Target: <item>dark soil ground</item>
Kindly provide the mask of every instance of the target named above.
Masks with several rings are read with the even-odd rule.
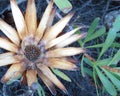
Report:
[[[83,25],[87,27],[88,25],[88,28],[90,24],[96,17],[100,17],[101,19],[100,25],[103,25],[104,23],[104,18],[106,14],[112,11],[116,10],[120,10],[120,1],[118,0],[70,0],[71,4],[72,2],[73,7],[72,11],[75,11],[75,15],[74,16],[69,24],[70,26],[75,25]],[[61,80],[68,90],[69,94],[67,95],[64,94],[61,90],[57,89],[58,93],[57,96],[97,96],[96,93],[95,87],[91,79],[86,75],[86,76],[84,79],[81,75],[80,71],[74,72],[69,72],[65,71],[72,80],[72,82],[71,83]],[[27,86],[20,86],[20,84],[19,80],[14,83],[10,85],[5,85],[0,82],[0,96],[28,96],[28,95],[24,95],[25,94],[28,90]],[[11,13],[9,0],[0,0],[0,17],[10,24],[14,26],[14,25]],[[47,5],[47,4],[46,0],[36,0],[36,4],[38,17],[40,19],[42,14],[44,11]],[[24,14],[26,7],[26,0],[18,0],[18,3],[20,7]],[[8,66],[6,67],[0,67],[0,78],[3,76],[8,68]],[[44,88],[47,95],[45,96],[52,96],[48,90],[46,86],[45,87],[43,83],[43,88]],[[59,16],[63,16],[66,14],[64,14],[58,10],[56,11],[60,14],[63,14]],[[80,61],[80,57],[73,57],[76,59],[79,61]],[[2,53],[5,51],[2,49],[0,49],[0,53]],[[56,14],[56,20],[58,20],[60,19]],[[0,34],[1,36],[5,36],[4,35],[1,31]],[[108,96],[104,94],[103,94],[103,96]],[[70,27],[66,29],[69,30]],[[39,96],[35,94],[34,95],[35,96]],[[80,64],[77,65],[80,66]],[[41,80],[40,83],[42,83]],[[30,96],[34,96],[32,95],[30,95]],[[22,95],[19,94],[24,94]],[[76,45],[75,43],[74,45]]]

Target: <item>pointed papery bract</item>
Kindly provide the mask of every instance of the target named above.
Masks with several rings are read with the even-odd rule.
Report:
[[[67,91],[63,84],[62,84],[57,78],[51,71],[47,66],[43,65],[42,65],[40,66],[39,67],[39,68],[46,77],[49,78],[50,82],[51,81],[59,88],[64,92],[67,93]]]
[[[14,44],[7,40],[8,39],[2,38],[0,36],[0,48],[2,48],[9,51],[16,52],[18,51],[18,46]]]
[[[31,88],[32,84],[33,84],[37,82],[37,71],[35,70],[27,70],[26,74],[27,80],[28,87],[29,85]]]
[[[69,47],[67,48],[60,48],[52,50],[47,52],[46,55],[48,57],[59,57],[72,56],[82,53],[86,52],[85,51],[85,50],[81,48]]]
[[[10,80],[12,80],[18,77],[19,76],[21,76],[25,69],[25,65],[24,67],[23,63],[19,63],[11,65],[11,67],[7,70],[6,74],[2,77],[1,81],[5,83],[9,81]]]
[[[52,11],[53,5],[53,0],[51,0],[51,1],[47,7],[42,17],[37,30],[36,33],[36,39],[39,43],[39,41],[42,37],[44,33],[45,29],[46,31],[48,20],[49,22],[50,15]]]
[[[49,29],[52,25],[54,18],[56,10],[56,8],[51,10],[53,11],[50,13],[50,17],[49,17],[47,25],[47,29],[46,30],[48,29],[49,31]]]
[[[62,42],[63,44],[64,40],[65,40],[70,37],[72,34],[74,34],[76,31],[79,30],[80,28],[77,28],[61,36],[60,36],[52,40],[50,42],[48,42],[48,44],[45,46],[47,50],[49,48],[53,47],[54,46],[57,44],[59,45],[60,42]],[[63,41],[63,42],[62,41]]]
[[[0,30],[2,30],[2,31],[14,44],[19,45],[20,41],[19,37],[16,30],[9,25],[4,21],[1,19],[0,20]]]
[[[84,38],[86,34],[82,34],[80,35],[76,34],[74,35],[60,43],[55,46],[59,48],[62,47],[64,47],[71,44],[72,43],[76,41],[81,38]]]
[[[12,57],[16,54],[11,52],[8,52],[0,54],[0,59],[2,59],[6,57],[11,57],[12,55]]]
[[[15,24],[19,35],[22,40],[26,35],[27,33],[27,29],[25,21],[23,16],[19,8],[18,7],[17,2],[16,4],[16,0],[10,0],[12,12]]]
[[[56,58],[50,58],[49,61],[48,67],[49,66],[52,68],[56,68],[66,70],[77,70],[79,68],[74,64],[73,63],[66,61],[68,60]]]
[[[54,85],[49,79],[49,78],[44,75],[39,69],[38,71],[38,75],[42,80],[44,83],[48,88],[53,95],[56,95],[56,91]]]
[[[2,53],[4,54],[0,54],[0,66],[3,66],[8,65],[13,63],[17,63],[20,62],[17,56],[16,56],[12,53]]]
[[[28,0],[27,8],[25,16],[26,24],[27,24],[28,32],[30,35],[35,35],[35,32],[37,28],[37,18],[36,13],[35,0]]]
[[[68,15],[63,18],[57,23],[50,28],[45,34],[43,38],[43,42],[44,40],[46,42],[55,38],[61,33],[63,29],[70,20],[72,18],[73,14],[74,13],[69,13]]]

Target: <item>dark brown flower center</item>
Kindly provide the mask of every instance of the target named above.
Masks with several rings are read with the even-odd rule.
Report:
[[[31,61],[35,61],[37,58],[38,60],[38,58],[40,55],[40,50],[37,46],[33,45],[27,45],[24,50],[24,53],[27,59]]]

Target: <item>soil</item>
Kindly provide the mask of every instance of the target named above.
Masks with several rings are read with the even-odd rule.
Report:
[[[86,26],[86,30],[90,25],[91,23],[96,17],[100,17],[101,18],[100,22],[100,26],[104,25],[104,19],[105,15],[112,11],[116,11],[120,9],[120,1],[118,0],[70,0],[71,4],[72,2],[73,7],[72,11],[76,12],[74,16],[69,24],[69,26],[77,25],[79,26],[83,25]],[[87,75],[83,78],[80,72],[80,71],[75,72],[71,72],[65,71],[65,72],[72,80],[72,82],[70,83],[63,80],[61,80],[68,90],[69,95],[64,94],[62,91],[57,88],[57,96],[97,96],[94,84],[91,79]],[[0,96],[28,96],[28,95],[24,95],[28,90],[27,86],[21,86],[19,80],[9,85],[2,84],[0,81]],[[14,23],[11,12],[9,0],[0,0],[0,18],[4,19],[5,21],[14,27]],[[47,5],[47,4],[46,0],[36,0],[36,2],[38,21],[39,21]],[[26,6],[26,0],[18,0],[18,3],[24,15],[25,12]],[[9,67],[10,66],[6,66],[4,67],[0,67],[0,78],[3,76]],[[50,92],[48,91],[47,87],[43,84],[42,84],[45,91],[47,95],[45,96],[52,96]],[[56,9],[60,16],[64,16],[67,15],[63,13],[58,10],[60,9]],[[60,19],[57,14],[54,20],[58,21]],[[0,53],[2,53],[6,51],[0,48]],[[80,55],[78,59],[78,57],[73,57],[75,58],[79,61],[80,61]],[[5,36],[1,31],[0,32],[0,36]],[[108,96],[110,95],[105,95],[104,92],[102,96]],[[35,92],[34,96],[38,96]],[[66,29],[69,30],[70,26]],[[79,62],[78,64],[78,66],[80,66]],[[42,83],[41,81],[40,79],[40,83]],[[30,95],[29,96],[33,96],[34,95]],[[75,43],[74,45],[76,45]]]

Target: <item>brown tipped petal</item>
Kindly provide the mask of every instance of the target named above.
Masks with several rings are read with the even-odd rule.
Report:
[[[0,48],[2,48],[9,51],[16,52],[18,51],[18,47],[6,39],[4,38],[0,38]]]
[[[35,34],[35,33],[37,26],[37,18],[36,13],[35,0],[28,0],[27,8],[25,18],[28,29],[28,32],[31,34]]]
[[[3,66],[8,65],[14,63],[18,63],[19,61],[18,57],[14,55],[15,54],[8,52],[10,53],[6,53],[0,54],[0,66]]]
[[[63,18],[57,23],[48,30],[43,38],[44,41],[48,41],[53,39],[59,35],[57,34],[60,34],[61,33],[63,29],[70,20],[72,18],[73,14],[74,13],[71,13],[69,14]]]
[[[42,37],[44,32],[47,27],[47,24],[49,20],[50,16],[53,6],[53,0],[51,0],[51,1],[47,7],[45,11],[39,24],[38,28],[36,32],[36,37],[38,42]]]
[[[60,48],[49,51],[46,53],[46,56],[51,57],[60,57],[71,56],[76,55],[82,53],[86,52],[85,51],[85,50],[81,48],[69,47],[67,48]]]
[[[74,35],[60,43],[55,46],[58,48],[64,47],[68,45],[69,45],[74,42],[81,38],[84,38],[85,34],[78,35],[76,34]]]
[[[12,79],[12,80],[20,76],[21,76],[25,69],[24,65],[22,64],[24,63],[19,63],[15,64],[11,65],[11,66],[7,71],[5,75],[3,76],[1,81],[3,82],[7,82]]]
[[[68,38],[78,30],[81,28],[77,28],[73,30],[69,32],[68,32],[65,34],[52,40],[49,42],[48,43],[46,46],[46,49],[50,48],[56,45],[57,43],[59,46],[59,43],[67,39]]]
[[[39,67],[39,68],[46,77],[49,78],[50,82],[51,81],[59,88],[64,92],[67,93],[67,91],[63,84],[62,84],[57,78],[51,71],[47,66],[43,65],[42,65],[40,66]]]
[[[19,45],[20,41],[19,37],[15,29],[13,28],[4,21],[1,19],[0,20],[0,28],[3,32],[11,41],[17,45]]]
[[[27,29],[24,18],[19,8],[18,7],[17,2],[16,4],[16,0],[10,0],[12,12],[15,24],[19,35],[22,40],[26,35],[27,31]]]
[[[27,70],[26,74],[27,82],[28,86],[31,87],[33,83],[37,82],[37,71],[35,70]]]
[[[53,95],[56,95],[56,91],[54,85],[49,79],[50,78],[48,78],[39,70],[38,69],[38,74],[40,78],[41,78],[44,83],[48,88]]]
[[[52,68],[56,68],[66,70],[73,70],[73,71],[78,69],[78,67],[74,64],[70,62],[68,62],[68,61],[64,59],[54,58],[50,58],[49,61],[48,67],[49,66]]]

